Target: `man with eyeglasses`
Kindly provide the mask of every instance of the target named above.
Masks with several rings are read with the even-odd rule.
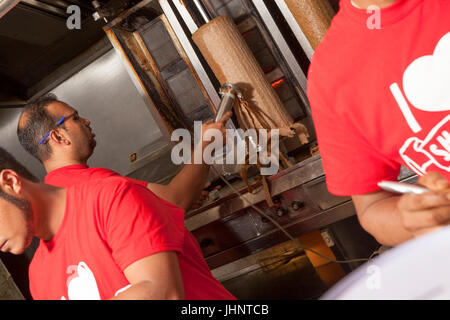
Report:
[[[41,299],[55,298],[74,299],[107,299],[115,296],[134,299],[147,298],[230,299],[235,299],[212,275],[195,238],[184,226],[184,210],[189,208],[202,191],[209,169],[206,164],[186,165],[168,186],[159,185],[122,177],[116,172],[102,168],[88,168],[87,161],[96,146],[95,136],[90,126],[90,121],[81,117],[75,109],[51,95],[46,95],[26,107],[19,120],[18,127],[18,137],[23,147],[44,164],[48,173],[45,179],[46,186],[24,183],[36,187],[36,198],[43,196],[49,203],[42,205],[49,206],[56,201],[37,192],[50,189],[66,195],[65,207],[55,213],[59,218],[55,228],[49,236],[37,235],[41,240],[30,267],[30,289],[34,298]],[[225,132],[225,122],[232,116],[229,111],[219,122],[203,124],[203,131],[213,128]],[[25,247],[13,248],[14,241],[9,241],[0,249],[20,253]],[[171,289],[167,292],[154,292],[148,280],[156,281],[154,288]],[[36,202],[31,193],[26,201]],[[202,142],[197,148],[203,148],[210,142]],[[46,282],[54,284],[50,291],[46,286]],[[136,286],[132,284],[140,279],[144,282]],[[35,216],[41,217],[43,212],[35,212]],[[66,189],[51,189],[49,185]]]
[[[89,157],[93,154],[96,144],[95,135],[90,126],[90,121],[81,117],[76,110],[67,104],[58,100],[54,94],[48,94],[27,105],[19,120],[17,132],[20,143],[26,150],[43,164],[47,173],[44,181],[48,184],[60,187],[65,187],[95,179],[101,179],[112,176],[118,176],[119,174],[111,170],[103,168],[89,168],[87,164]],[[144,181],[128,179],[146,187],[160,198],[178,206],[184,210],[188,210],[199,203],[205,195],[204,189],[209,170],[209,166],[205,164],[190,164],[185,166],[171,181],[168,185],[156,184]],[[219,129],[224,130],[224,124],[230,117],[232,113],[228,113],[219,123],[205,123],[202,128],[203,132],[209,129]]]
[[[65,188],[54,187],[40,182],[8,152],[0,147],[0,251],[20,255],[30,244],[33,237],[39,237],[40,243],[29,268],[30,289],[33,299],[91,300],[96,299],[138,300],[143,299],[235,300],[235,299],[211,274],[197,242],[184,226],[184,211],[169,203],[161,201],[144,187],[121,177],[111,177],[99,180],[92,180]]]

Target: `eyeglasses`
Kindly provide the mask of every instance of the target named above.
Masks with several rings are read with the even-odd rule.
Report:
[[[45,142],[45,141],[49,136],[52,130],[50,130],[39,143],[39,145],[40,145]],[[61,125],[65,120],[67,118],[64,116],[61,118],[60,118],[56,125],[57,126]]]

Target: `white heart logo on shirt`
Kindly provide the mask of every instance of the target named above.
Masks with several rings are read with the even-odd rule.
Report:
[[[100,296],[96,281],[94,275],[85,262],[81,262],[77,265],[69,266],[66,272],[73,275],[69,278],[67,282],[68,290],[68,300],[100,300]]]
[[[418,109],[431,112],[436,112],[450,110],[450,31],[440,40],[436,47],[433,55],[424,56],[417,59],[409,65],[403,76],[403,88],[406,95],[412,105]]]

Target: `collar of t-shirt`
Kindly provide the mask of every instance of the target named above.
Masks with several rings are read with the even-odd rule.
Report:
[[[86,169],[90,167],[87,165],[68,165],[54,170],[49,173],[48,175],[53,174],[51,173],[56,173],[60,171],[68,170],[73,169]]]
[[[46,183],[59,174],[67,172],[69,170],[78,170],[87,169],[90,167],[87,165],[68,165],[70,166],[65,166],[54,170],[49,173],[45,176],[45,181]]]
[[[400,20],[406,16],[418,5],[425,0],[397,0],[395,3],[385,8],[379,9],[379,16],[381,20],[382,25],[385,26],[392,24]],[[361,25],[365,27],[368,20],[372,15],[376,14],[376,6],[370,7],[366,9],[357,8],[352,2],[352,0],[340,0],[340,7],[343,13],[354,21]]]

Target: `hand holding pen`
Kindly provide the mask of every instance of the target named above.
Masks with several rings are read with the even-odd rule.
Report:
[[[402,194],[397,205],[397,211],[405,229],[417,236],[434,230],[450,224],[450,184],[448,180],[440,174],[436,172],[431,172],[419,178],[418,183],[415,185],[386,181],[380,182],[379,187],[387,191]]]

